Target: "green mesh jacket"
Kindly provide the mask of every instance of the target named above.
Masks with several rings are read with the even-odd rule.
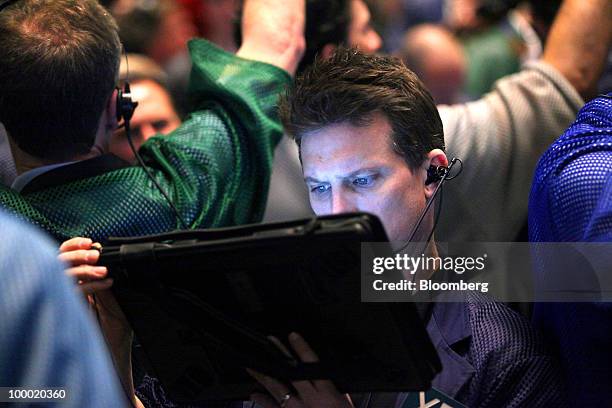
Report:
[[[190,116],[172,135],[151,137],[140,149],[143,160],[176,206],[183,220],[192,228],[209,228],[257,222],[262,216],[267,194],[273,150],[283,132],[276,113],[277,96],[291,79],[285,71],[267,64],[245,60],[223,51],[203,40],[192,40],[189,44],[193,65],[189,89],[194,105]],[[102,242],[109,236],[135,236],[176,230],[180,225],[169,205],[141,168],[127,165],[111,154],[58,168],[33,179],[21,193],[0,186],[0,206],[46,230],[60,241],[75,236],[85,236]]]

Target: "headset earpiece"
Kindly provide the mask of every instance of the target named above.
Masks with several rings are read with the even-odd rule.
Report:
[[[430,165],[430,166],[427,171],[427,178],[424,185],[428,185],[432,183],[440,181],[445,174],[447,173],[448,169],[448,167],[442,166],[438,166]]]
[[[132,117],[137,106],[138,106],[138,102],[133,101],[131,95],[131,91],[130,86],[128,81],[126,81],[123,90],[119,88],[117,93],[116,110],[117,121],[119,122],[123,119],[125,121],[129,121]]]

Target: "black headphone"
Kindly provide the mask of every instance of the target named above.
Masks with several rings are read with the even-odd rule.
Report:
[[[415,223],[407,241],[399,250],[395,251],[397,254],[407,248],[409,244],[413,242],[417,232],[427,213],[434,202],[438,193],[442,191],[442,187],[444,183],[457,177],[463,171],[463,162],[457,158],[453,158],[449,163],[449,167],[443,166],[437,166],[431,165],[427,171],[427,178],[425,182],[426,185],[436,182],[438,183],[427,203],[420,215],[417,222]],[[441,203],[442,197],[440,194],[440,202],[433,226],[426,241],[428,244],[437,225],[441,209]],[[459,170],[454,174],[450,174],[454,167],[458,162],[460,165]]]
[[[127,78],[124,82],[123,91],[121,88],[117,88],[116,107],[116,116],[118,123],[123,119],[125,123],[130,121],[139,102],[132,101],[130,85]],[[125,127],[128,128],[129,125]]]
[[[428,185],[432,183],[440,181],[448,172],[449,168],[444,166],[438,166],[430,165],[430,166],[427,171],[427,177],[424,185]]]

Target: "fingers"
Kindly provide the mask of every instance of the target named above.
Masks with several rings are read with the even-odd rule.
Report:
[[[71,250],[67,252],[63,252],[58,255],[59,260],[72,266],[82,265],[83,264],[94,265],[98,262],[100,255],[100,251],[93,249],[80,249],[76,250]]]
[[[284,355],[294,360],[294,357],[292,356],[290,352],[278,338],[274,336],[267,336],[268,340],[274,344]]]
[[[93,266],[99,261],[101,245],[98,243],[94,243],[90,238],[76,237],[62,243],[59,249],[60,253],[58,259],[72,267],[65,270],[67,275],[75,279],[79,284],[81,290],[85,295],[109,288],[112,284],[112,280],[108,279],[104,279],[107,275],[107,268],[102,266]]]
[[[289,342],[301,361],[309,363],[314,363],[319,361],[317,354],[312,350],[306,341],[298,333],[292,332],[289,336]]]
[[[306,399],[314,394],[315,390],[312,384],[309,380],[302,380],[298,381],[293,381],[292,384],[296,390],[302,397]],[[273,336],[268,336],[268,339],[285,355],[289,358],[295,363],[296,363],[295,357],[291,353],[279,339]]]
[[[65,273],[79,283],[79,288],[85,295],[97,292],[97,291],[110,288],[113,280],[105,279],[108,273],[107,268],[103,266],[94,266],[99,258],[99,252],[96,250],[84,250],[80,249],[62,253],[57,257],[62,261],[73,266],[65,270]],[[66,246],[70,247],[71,243]]]
[[[90,238],[76,237],[68,240],[62,243],[59,249],[61,253],[62,252],[72,251],[80,249],[89,249],[93,242]]]
[[[307,399],[313,395],[316,391],[312,383],[308,380],[303,380],[299,381],[293,381],[292,384],[298,393],[305,399]],[[279,339],[273,336],[268,336],[268,338],[275,346],[281,350],[281,352],[295,362],[295,358]]]
[[[319,362],[319,357],[304,339],[302,336],[294,332],[289,335],[289,343],[302,362],[309,363],[314,363]],[[331,393],[336,393],[338,392],[334,384],[328,380],[313,380],[307,383],[314,385],[314,389],[324,391]],[[297,382],[294,383],[297,389]],[[302,383],[303,381],[298,382]]]
[[[102,291],[96,294],[96,304],[99,310],[103,313],[114,318],[114,319],[123,323],[129,326],[129,324],[122,310],[112,292],[107,290],[108,291]]]
[[[318,407],[324,406],[345,407],[354,407],[349,397],[340,394],[333,383],[329,380],[301,381],[293,381],[292,385],[298,394],[291,394],[288,386],[273,378],[247,368],[248,373],[266,389],[269,395],[263,395],[257,392],[251,396],[252,400],[266,408],[276,408],[280,406],[287,408]],[[289,336],[290,346],[303,363],[316,363],[320,361],[318,356],[301,335],[292,332]],[[287,356],[291,355],[288,349],[275,337],[269,337],[270,341],[274,344]]]
[[[108,272],[106,267],[102,266],[95,266],[83,264],[78,266],[72,267],[65,270],[66,274],[71,277],[78,281],[87,281],[98,280],[106,277]]]
[[[264,374],[258,372],[248,368],[245,370],[268,391],[270,395],[277,399],[276,400],[272,406],[276,407],[279,405],[276,401],[280,401],[281,398],[290,392],[289,388],[282,383],[275,379]],[[284,405],[287,407],[290,405],[288,403]],[[294,396],[292,399],[297,397]]]
[[[79,285],[79,289],[86,294],[93,294],[110,288],[113,282],[112,278],[109,278],[97,281],[85,282]]]

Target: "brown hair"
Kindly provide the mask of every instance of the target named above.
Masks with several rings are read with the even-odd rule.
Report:
[[[389,121],[393,131],[391,136],[394,150],[403,156],[410,167],[414,169],[422,164],[428,152],[436,148],[444,149],[444,143],[442,123],[432,97],[419,79],[396,58],[392,57],[367,55],[355,49],[341,47],[328,59],[318,58],[313,65],[304,71],[281,99],[280,106],[280,116],[288,134],[294,137],[299,145],[301,137],[307,132],[323,128],[329,125],[346,122],[356,126],[366,125],[372,118],[374,112],[382,112]]]
[[[24,151],[36,157],[55,161],[66,160],[89,151],[94,142],[101,115],[116,83],[121,49],[115,22],[108,12],[94,0],[20,0],[0,11],[0,99],[0,121],[4,124],[11,139]]]

